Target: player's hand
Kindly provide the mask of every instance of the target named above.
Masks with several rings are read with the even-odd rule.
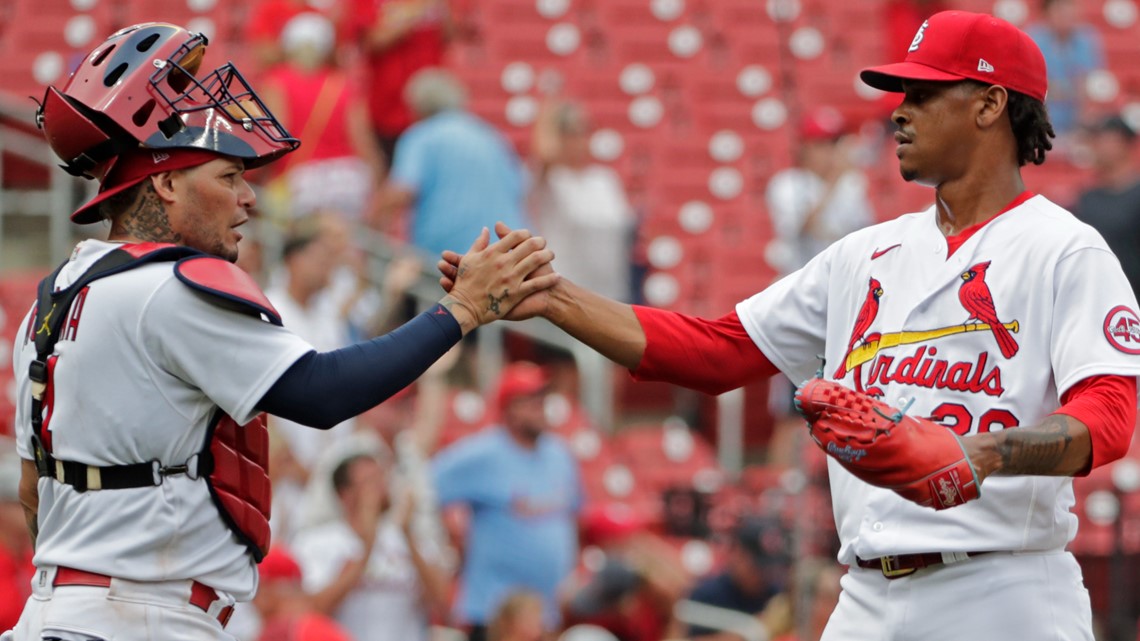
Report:
[[[490,232],[485,228],[466,253],[454,263],[454,269],[440,282],[448,293],[441,302],[452,311],[465,333],[478,326],[505,318],[520,301],[557,283],[559,276],[551,269],[541,274],[534,273],[554,259],[553,253],[545,247],[545,238],[532,236],[527,230],[510,230],[502,224],[500,239],[490,244]]]
[[[519,321],[543,315],[549,304],[549,290],[557,281],[558,276],[550,263],[546,262],[525,277],[527,282],[553,277],[556,279],[549,287],[545,287],[528,296],[523,300],[519,301],[503,318],[507,320]],[[459,264],[463,256],[453,251],[444,251],[442,257],[437,266],[441,274],[440,283],[442,288],[447,292],[451,292],[455,285],[455,278],[458,272]],[[502,222],[498,222],[495,226],[496,235],[502,240],[514,232]]]

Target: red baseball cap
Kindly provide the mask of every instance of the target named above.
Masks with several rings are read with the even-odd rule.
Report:
[[[95,197],[75,211],[71,216],[72,221],[79,224],[95,223],[102,220],[99,210],[99,205],[110,198],[140,183],[149,176],[162,172],[188,168],[204,164],[221,156],[215,152],[188,148],[158,149],[137,148],[127,151],[115,158],[101,183],[99,191]]]
[[[933,15],[922,24],[915,36],[903,62],[873,67],[861,71],[860,78],[868,85],[887,92],[902,92],[901,80],[917,80],[950,82],[970,79],[993,85],[998,85],[1044,102],[1047,91],[1047,77],[1045,59],[1038,46],[1027,34],[1008,22],[990,15],[960,11],[945,11]]]
[[[804,115],[800,123],[799,132],[801,139],[813,141],[828,140],[835,140],[845,133],[846,127],[846,121],[842,113],[833,107],[821,106],[813,109]]]
[[[279,546],[273,546],[258,566],[259,574],[263,582],[281,581],[300,582],[302,578],[302,571],[299,565],[286,549]]]
[[[500,376],[497,393],[497,406],[500,410],[517,397],[534,395],[545,391],[549,385],[549,379],[543,368],[531,362],[519,361],[506,366]]]

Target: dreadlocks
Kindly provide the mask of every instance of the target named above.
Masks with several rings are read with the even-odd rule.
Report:
[[[1055,138],[1054,129],[1050,122],[1045,105],[1040,101],[1015,91],[1009,91],[1007,110],[1018,147],[1018,158],[1019,166],[1024,166],[1029,163],[1039,165],[1044,164],[1046,153],[1054,147],[1050,139]]]

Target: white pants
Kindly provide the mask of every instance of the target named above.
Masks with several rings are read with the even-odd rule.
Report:
[[[217,619],[215,611],[232,604],[232,599],[224,597],[212,604],[210,614],[189,603],[190,581],[150,582],[142,583],[112,578],[110,588],[86,586],[51,586],[54,570],[39,570],[33,580],[33,591],[15,628],[0,636],[0,641],[37,641],[54,637],[69,641],[150,641],[157,638],[166,641],[234,641],[233,637],[226,633]]]
[[[1068,551],[1043,553],[993,553],[970,558],[962,562],[925,569],[903,578],[887,580],[880,571],[853,567],[841,582],[842,594],[820,641],[1003,641],[1020,640],[1045,641],[1093,641],[1091,605],[1078,563]]]

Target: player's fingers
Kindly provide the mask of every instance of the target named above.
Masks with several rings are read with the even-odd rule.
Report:
[[[489,249],[502,253],[507,253],[514,249],[532,236],[528,229],[517,229],[510,232],[492,245]]]
[[[512,251],[507,256],[508,264],[512,263],[516,265],[536,253],[545,249],[546,241],[542,236],[535,236],[527,239],[521,243]]]
[[[487,248],[489,244],[490,233],[488,227],[483,227],[479,235],[472,244],[467,253],[470,254],[481,251]]]
[[[494,226],[495,233],[500,239],[508,235],[512,231],[511,228],[501,221],[497,221]]]
[[[558,283],[562,276],[554,271],[540,276],[536,276],[524,281],[520,284],[519,291],[520,300],[532,294],[552,287]]]
[[[550,263],[554,258],[554,254],[552,250],[546,249],[543,249],[533,252],[526,256],[515,265],[514,273],[524,277],[530,274],[539,268]]]
[[[441,274],[454,280],[458,273],[456,265],[441,259],[437,264],[437,268]]]
[[[444,250],[441,254],[442,260],[456,266],[458,265],[463,256],[452,250]]]
[[[442,289],[447,293],[451,292],[455,284],[453,279],[446,277],[440,277],[439,282]]]

